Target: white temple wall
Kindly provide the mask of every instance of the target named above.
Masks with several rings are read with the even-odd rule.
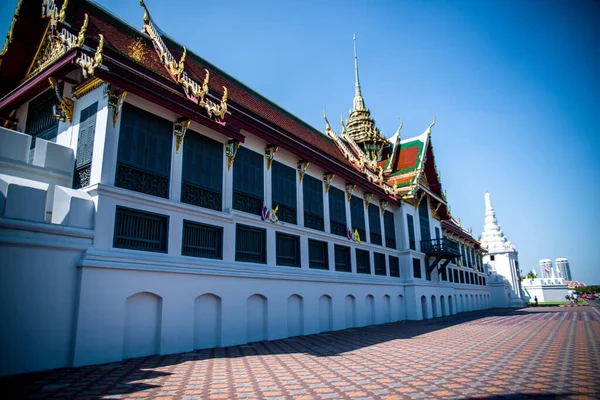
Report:
[[[0,375],[5,375],[70,366],[72,362],[72,344],[74,337],[79,290],[79,272],[76,267],[86,248],[92,244],[93,231],[41,223],[36,223],[0,218],[0,259],[2,263],[0,270],[0,319],[6,329],[0,329]]]
[[[404,296],[403,286],[387,284],[356,284],[278,279],[255,278],[239,276],[224,276],[131,269],[136,267],[125,262],[104,262],[105,267],[86,267],[82,268],[81,293],[74,358],[76,366],[119,360],[128,355],[125,340],[136,335],[147,340],[141,329],[126,329],[128,325],[135,326],[136,322],[128,320],[128,299],[139,293],[150,293],[157,301],[139,305],[136,309],[149,316],[143,321],[137,321],[139,326],[155,320],[160,326],[156,330],[160,336],[156,354],[168,354],[195,350],[197,344],[204,348],[195,333],[203,324],[194,319],[208,314],[211,327],[216,320],[222,325],[210,331],[219,335],[214,342],[224,346],[246,343],[250,340],[260,339],[263,326],[265,333],[264,340],[282,339],[297,334],[301,327],[303,335],[318,333],[329,327],[333,330],[347,329],[349,323],[356,326],[366,326],[373,322],[378,324],[397,320],[405,312],[401,308],[400,296]],[[199,297],[210,295],[221,304],[217,309],[209,302],[200,303],[210,309],[206,312],[197,309]],[[354,310],[348,306],[348,296],[354,296]],[[291,297],[295,303],[293,312],[288,313]],[[290,317],[294,323],[290,327]]]

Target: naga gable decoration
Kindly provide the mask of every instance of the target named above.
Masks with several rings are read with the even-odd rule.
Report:
[[[228,92],[227,88],[223,85],[223,94],[219,103],[215,102],[207,98],[209,95],[209,71],[205,69],[206,73],[205,78],[202,84],[198,83],[185,72],[185,63],[187,50],[184,46],[181,58],[177,61],[165,44],[156,28],[153,24],[146,6],[143,0],[140,0],[140,4],[144,9],[144,25],[142,29],[150,38],[157,53],[161,61],[172,78],[174,80],[182,86],[187,97],[201,107],[205,109],[209,117],[221,119],[227,114],[227,106]]]

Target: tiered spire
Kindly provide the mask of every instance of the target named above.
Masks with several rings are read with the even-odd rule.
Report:
[[[506,239],[498,223],[495,215],[495,211],[492,205],[491,196],[487,191],[485,195],[486,212],[484,230],[481,241],[482,246],[492,253],[506,251],[515,251],[515,249],[511,242]]]
[[[347,135],[355,141],[360,146],[361,146],[367,155],[372,161],[376,161],[380,159],[383,146],[388,143],[379,129],[375,127],[375,122],[370,116],[370,112],[366,107],[362,96],[359,78],[357,53],[356,46],[356,36],[354,36],[354,53],[355,75],[355,94],[352,108],[349,113],[350,118],[347,122]]]

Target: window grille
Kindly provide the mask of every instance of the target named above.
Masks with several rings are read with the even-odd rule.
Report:
[[[385,211],[384,216],[385,245],[386,247],[396,249],[396,238],[395,225],[394,216],[393,212],[389,211]]]
[[[274,160],[271,167],[272,181],[272,208],[279,207],[277,214],[278,219],[281,221],[297,224],[297,208],[296,185],[296,170]]]
[[[351,218],[352,224],[352,231],[358,230],[359,235],[361,240],[366,240],[365,230],[364,209],[364,204],[363,199],[356,196],[352,196],[350,203]]]
[[[326,242],[323,242],[309,239],[309,266],[310,268],[327,270],[329,268],[328,259],[328,247]]]
[[[120,127],[116,186],[164,198],[169,198],[169,180],[170,176],[173,123],[126,103],[123,106],[123,114]]]
[[[390,256],[388,257],[389,261],[390,275],[392,277],[400,277],[400,275],[399,258],[394,256]]]
[[[222,241],[223,229],[220,227],[202,224],[184,220],[183,236],[182,255],[205,258],[222,259]]]
[[[370,266],[370,261],[369,252],[365,250],[356,249],[356,251],[357,273],[364,274],[369,274],[371,273]]]
[[[304,226],[313,229],[324,231],[324,226],[323,191],[323,185],[322,181],[306,174],[303,180],[304,215]]]
[[[117,207],[116,211],[114,241],[113,246],[119,248],[158,252],[167,252],[168,220],[168,216],[144,212],[122,207]]]
[[[196,132],[188,130],[184,143],[183,150],[183,162],[182,185],[181,201],[190,204],[219,211],[222,211],[223,159],[223,144],[202,135]]]
[[[37,137],[54,142],[58,133],[58,127],[59,121],[54,116],[54,107],[59,103],[54,90],[50,89],[40,95],[31,101],[28,106],[26,126],[25,132],[32,136],[30,155],[30,162],[33,157],[33,150],[35,147],[35,141]]]
[[[338,245],[334,245],[335,259],[335,271],[350,272],[352,271],[351,266],[351,260],[350,247]]]
[[[414,278],[420,278],[422,277],[421,270],[421,264],[419,259],[413,258],[413,272]]]
[[[242,211],[257,215],[261,215],[262,208],[264,201],[264,157],[260,154],[243,147],[239,147],[233,166],[233,208]]]
[[[266,263],[266,230],[238,224],[236,226],[236,261],[241,261],[257,263]]]
[[[414,220],[412,215],[407,214],[407,221],[409,240],[409,248],[412,250],[416,250],[415,234],[414,225]]]
[[[385,255],[381,253],[374,253],[374,263],[375,275],[382,275],[384,276],[388,274],[386,272]]]
[[[300,267],[300,240],[299,236],[288,235],[277,232],[276,235],[276,264],[278,265],[285,266]]]
[[[98,103],[96,102],[80,112],[79,131],[77,143],[75,170],[73,188],[78,189],[89,185],[90,181],[91,164],[93,152],[93,147]]]
[[[330,228],[332,234],[347,237],[347,223],[346,219],[345,196],[344,191],[334,187],[330,187],[328,195],[329,199]]]

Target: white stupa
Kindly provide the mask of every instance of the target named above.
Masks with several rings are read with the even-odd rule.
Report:
[[[483,258],[484,263],[488,263],[489,273],[495,273],[503,277],[508,284],[507,307],[523,307],[525,304],[522,298],[522,294],[520,278],[519,274],[518,253],[512,243],[506,239],[497,221],[490,194],[486,192],[485,197],[485,202],[486,206],[484,230],[481,239],[481,244],[488,252]]]

